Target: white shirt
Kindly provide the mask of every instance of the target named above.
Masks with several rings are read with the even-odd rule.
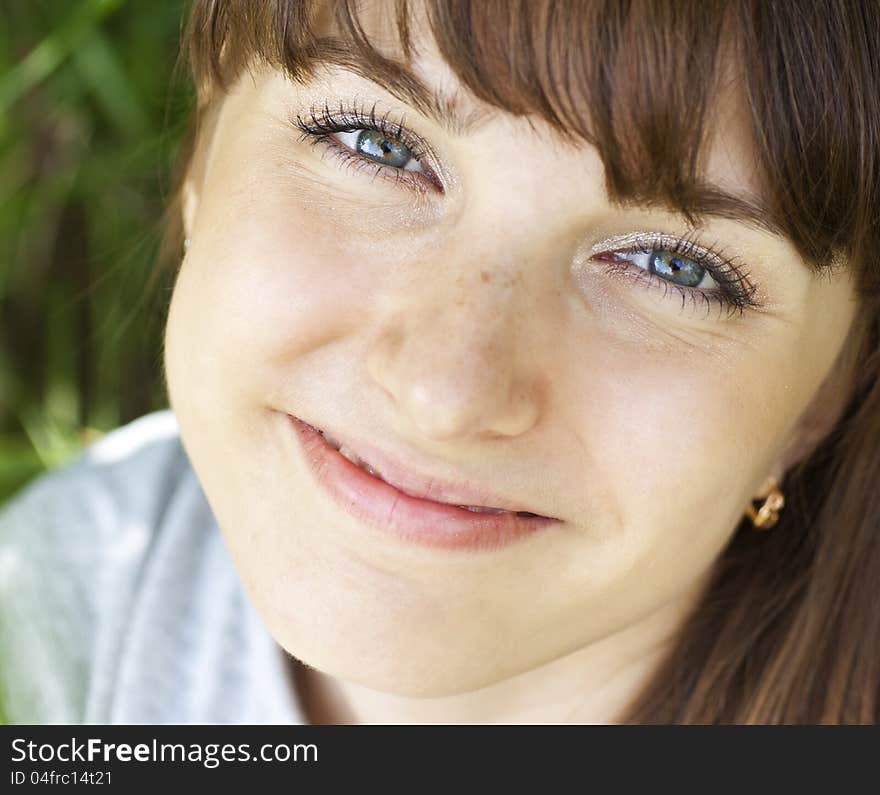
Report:
[[[148,414],[102,437],[65,466],[35,478],[0,509],[0,717],[9,723],[134,723],[301,724],[307,722],[289,672],[289,657],[273,640],[245,594],[219,528],[180,441],[176,417],[169,409]]]

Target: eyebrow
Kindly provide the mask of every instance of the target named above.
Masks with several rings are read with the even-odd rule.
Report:
[[[486,124],[497,113],[491,106],[477,105],[465,110],[459,90],[450,95],[427,85],[412,68],[403,62],[387,56],[371,62],[366,62],[346,40],[331,36],[320,39],[322,61],[354,74],[386,91],[399,101],[413,107],[448,133],[457,136],[466,136],[474,133]],[[688,211],[698,227],[703,227],[710,218],[730,220],[790,241],[792,236],[761,198],[753,194],[731,192],[716,184],[701,181],[688,189]],[[634,195],[612,202],[624,207],[656,206],[678,215],[687,215],[669,199],[655,196]]]
[[[762,198],[750,193],[738,193],[726,190],[717,184],[701,181],[688,189],[687,200],[688,213],[684,213],[679,205],[664,197],[636,195],[625,197],[613,202],[623,207],[658,206],[677,215],[690,215],[698,228],[705,226],[708,219],[715,218],[734,221],[758,230],[791,241],[790,232]]]
[[[325,37],[320,40],[321,60],[357,75],[367,81],[380,87],[401,102],[413,107],[451,135],[466,136],[474,133],[488,122],[495,112],[490,106],[476,106],[465,108],[466,102],[462,101],[460,89],[450,95],[427,85],[411,67],[401,61],[387,57],[368,63],[344,40],[333,37]]]

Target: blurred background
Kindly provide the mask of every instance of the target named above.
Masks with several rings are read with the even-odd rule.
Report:
[[[184,68],[172,82],[187,0],[0,0],[0,505],[41,471],[62,465],[93,439],[146,413],[167,406],[161,375],[161,334],[172,283],[166,277],[147,290],[158,252],[161,212],[171,189],[172,168],[193,99]]]

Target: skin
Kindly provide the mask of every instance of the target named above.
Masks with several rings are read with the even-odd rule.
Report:
[[[292,681],[314,723],[614,723],[655,668],[749,504],[828,432],[842,404],[846,344],[858,307],[847,270],[828,278],[813,277],[788,241],[731,220],[711,220],[698,237],[745,262],[765,307],[729,316],[681,305],[680,295],[610,275],[589,250],[598,241],[639,230],[686,235],[684,219],[649,208],[615,209],[604,196],[602,163],[593,149],[564,147],[547,129],[499,112],[473,136],[453,137],[363,78],[332,70],[306,88],[265,67],[243,77],[216,105],[186,183],[184,220],[190,244],[175,285],[165,338],[165,379],[184,442],[249,596],[278,644],[294,657]],[[283,412],[370,441],[395,459],[414,462],[441,477],[471,480],[564,522],[552,530],[488,553],[428,550],[379,536],[337,507],[316,487]],[[446,179],[445,192],[424,194],[342,164],[321,147],[304,143],[286,118],[354,95],[406,116],[407,127],[430,142]],[[740,106],[721,96],[707,164],[707,177],[739,190],[755,188]],[[454,77],[428,47],[417,71],[432,84],[455,88]]]

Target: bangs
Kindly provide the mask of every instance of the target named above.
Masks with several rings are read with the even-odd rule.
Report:
[[[196,0],[186,37],[190,62],[202,102],[216,85],[224,90],[256,59],[283,70],[294,80],[307,84],[318,65],[333,64],[355,71],[399,96],[428,97],[412,69],[414,26],[423,19],[439,53],[465,89],[478,101],[510,114],[545,121],[566,143],[594,145],[604,167],[606,192],[612,204],[658,205],[680,214],[696,227],[707,214],[743,220],[786,237],[814,271],[830,267],[842,256],[859,271],[861,293],[880,293],[878,246],[880,242],[880,66],[880,26],[870,25],[858,5],[838,2],[801,4],[674,2],[554,2],[534,0],[396,0],[384,5],[401,58],[381,50],[368,39],[357,1],[272,0],[257,4]],[[701,175],[711,131],[708,127],[722,90],[731,91],[745,109],[760,182],[758,196],[733,196],[705,182]],[[332,36],[321,30],[319,16],[332,23]]]

